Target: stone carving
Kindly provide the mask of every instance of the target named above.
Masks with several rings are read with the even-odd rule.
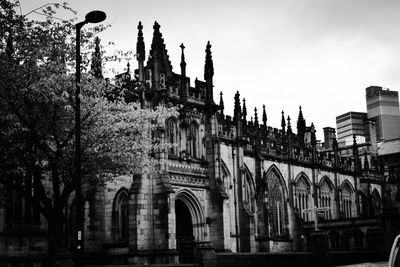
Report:
[[[208,186],[208,184],[207,169],[204,168],[188,166],[175,164],[169,164],[168,167],[170,175],[170,179],[171,183],[175,184],[179,184],[199,186]]]

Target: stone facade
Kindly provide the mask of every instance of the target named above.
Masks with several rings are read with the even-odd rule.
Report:
[[[187,75],[183,44],[180,74],[174,73],[160,30],[160,26],[155,22],[149,59],[146,64],[142,28],[140,23],[137,46],[138,67],[132,80],[128,72],[117,76],[117,82],[131,92],[129,101],[139,101],[143,108],[152,108],[156,105],[175,106],[179,107],[179,116],[168,120],[165,127],[155,133],[162,142],[170,142],[177,145],[167,150],[155,152],[154,157],[159,161],[156,174],[145,174],[133,177],[117,177],[111,185],[85,187],[85,252],[119,256],[124,259],[113,261],[141,265],[152,263],[173,263],[194,261],[195,246],[212,245],[216,252],[276,252],[300,250],[307,250],[307,238],[314,225],[345,222],[350,220],[379,215],[382,203],[382,176],[376,173],[372,165],[369,170],[362,169],[356,143],[353,144],[353,156],[344,158],[334,139],[331,149],[317,150],[314,125],[307,126],[301,108],[297,122],[297,134],[293,133],[290,118],[285,118],[282,111],[282,123],[280,129],[269,127],[264,108],[259,122],[257,110],[249,121],[245,100],[240,101],[239,91],[235,96],[234,117],[225,115],[222,94],[218,105],[214,102],[213,79],[214,73],[210,42],[206,47],[206,55],[204,81],[196,79],[193,88]],[[1,253],[11,253],[15,249],[13,236],[0,235]],[[5,216],[0,216],[0,232],[7,234]],[[376,221],[372,221],[370,227],[376,227]],[[368,232],[368,224],[361,231]],[[6,212],[0,207],[0,215]]]

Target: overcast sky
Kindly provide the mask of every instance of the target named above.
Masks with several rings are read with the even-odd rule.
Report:
[[[292,117],[292,125],[295,129],[300,104],[308,127],[314,121],[319,139],[323,136],[323,127],[336,127],[335,117],[349,111],[366,112],[365,95],[365,87],[376,85],[399,91],[400,85],[400,0],[295,0],[291,1],[279,0],[251,0],[247,1],[233,0],[208,0],[198,1],[178,0],[160,1],[150,0],[141,1],[115,0],[111,1],[89,0],[69,0],[70,7],[78,11],[78,18],[82,20],[87,12],[97,9],[108,13],[105,23],[113,26],[100,35],[103,44],[114,42],[113,50],[131,50],[135,52],[138,22],[142,20],[147,56],[150,48],[154,21],[159,22],[175,73],[180,73],[180,44],[184,42],[187,67],[187,75],[191,77],[192,85],[196,77],[203,80],[206,42],[211,41],[214,64],[214,100],[218,103],[220,90],[224,95],[226,114],[232,114],[235,91],[239,90],[242,98],[246,98],[249,119],[255,107],[261,112],[263,103],[266,105],[269,126],[280,127],[281,110]],[[21,0],[23,13],[50,1],[35,0]],[[122,72],[126,66],[126,61],[115,67],[117,71]],[[130,63],[132,68],[138,66],[136,61]]]

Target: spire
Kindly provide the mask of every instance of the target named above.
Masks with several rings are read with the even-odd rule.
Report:
[[[211,45],[209,41],[208,41],[205,52],[206,52],[205,70],[204,74],[204,78],[207,82],[208,79],[212,79],[212,78],[214,74],[213,62],[212,58],[211,49]]]
[[[128,60],[127,65],[127,73],[131,72],[130,71],[130,64]]]
[[[234,98],[235,102],[234,100],[234,115],[233,119],[234,121],[238,121],[241,117],[241,111],[240,100],[240,96],[239,91],[237,91]]]
[[[184,47],[183,42],[180,46],[181,50],[181,62],[180,64],[181,68],[181,72],[180,91],[180,97],[183,101],[185,104],[187,100],[187,96],[186,79],[186,64],[184,55],[184,51],[185,45]]]
[[[185,77],[186,77],[186,65],[184,51],[185,47],[183,43],[180,45],[181,51],[181,64],[180,62],[181,70],[181,75]]]
[[[290,135],[292,134],[292,132],[290,120],[291,120],[289,115],[287,118],[287,134]]]
[[[300,146],[304,146],[304,139],[306,127],[306,123],[304,119],[302,111],[301,106],[299,106],[299,113],[297,123],[297,132],[299,143]]]
[[[141,24],[140,20],[137,28],[138,30],[138,34],[136,48],[136,57],[138,62],[139,80],[140,83],[143,83],[145,79],[144,67],[145,53],[145,47],[142,29],[143,29],[142,22]]]
[[[162,71],[168,76],[172,76],[172,67],[171,63],[169,59],[168,50],[167,50],[165,45],[164,40],[160,31],[160,25],[155,21],[153,28],[154,29],[153,33],[153,37],[151,47],[149,58],[147,64],[151,67],[155,66],[157,62],[159,69],[160,70],[154,70],[154,72],[153,76],[156,74],[154,73],[158,71]]]
[[[281,122],[282,136],[285,136],[286,134],[286,129],[285,131],[286,125],[284,114],[284,111],[282,110],[281,114],[282,114],[281,118]]]
[[[136,47],[136,56],[138,61],[142,61],[142,63],[145,59],[145,46],[144,42],[143,33],[142,31],[143,27],[141,22],[140,20],[137,28],[138,30],[137,44]]]
[[[265,105],[263,105],[263,113],[262,118],[263,124],[266,128],[267,124],[267,117],[265,107]]]
[[[246,121],[247,121],[247,114],[246,101],[244,97],[243,100],[243,107],[242,112],[243,120]]]
[[[95,50],[93,54],[92,53],[91,69],[91,73],[94,77],[99,79],[103,78],[102,69],[102,63],[100,47],[100,40],[97,36],[95,39]]]
[[[204,81],[205,79],[207,85],[206,90],[206,103],[210,104],[214,104],[213,97],[213,77],[214,73],[213,62],[211,52],[211,45],[209,41],[208,41],[205,52],[206,52],[205,64],[204,73]]]
[[[220,101],[219,105],[222,117],[223,115],[224,117],[224,109],[223,94],[221,90],[220,95]]]
[[[255,106],[254,110],[255,114],[254,112],[254,126],[258,127],[259,125],[258,118],[257,109]]]

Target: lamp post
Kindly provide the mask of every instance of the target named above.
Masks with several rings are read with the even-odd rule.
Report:
[[[76,246],[75,248],[78,256],[82,253],[83,249],[83,227],[84,229],[83,206],[81,172],[81,143],[80,145],[81,137],[80,110],[80,85],[81,71],[80,67],[81,63],[80,46],[80,34],[81,29],[85,24],[90,23],[98,23],[104,21],[106,18],[106,14],[101,11],[91,11],[85,16],[85,20],[76,24],[76,89],[75,100],[76,104],[75,111],[75,156],[75,163],[76,203]]]

